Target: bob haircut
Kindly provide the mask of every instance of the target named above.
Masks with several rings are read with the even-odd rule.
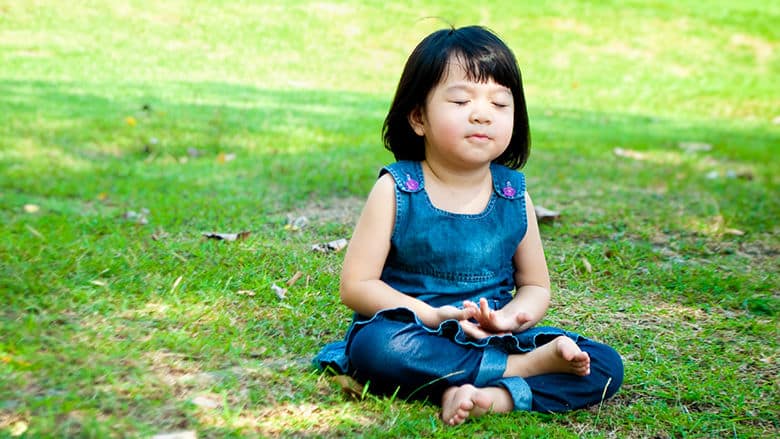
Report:
[[[513,132],[508,147],[494,162],[516,170],[524,165],[530,152],[530,135],[528,117],[521,77],[514,54],[492,31],[480,26],[469,26],[456,29],[452,28],[435,31],[420,42],[407,60],[394,98],[384,122],[382,133],[384,146],[394,154],[396,160],[408,160],[421,161],[425,159],[424,138],[413,131],[408,118],[414,109],[423,109],[429,92],[441,81],[452,59],[456,59],[463,63],[468,80],[486,82],[491,79],[497,83],[510,89],[514,100],[514,121]]]

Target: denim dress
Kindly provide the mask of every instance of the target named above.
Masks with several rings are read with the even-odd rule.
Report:
[[[428,328],[407,307],[381,310],[373,316],[355,316],[344,340],[326,345],[314,359],[315,367],[352,375],[368,383],[372,391],[410,398],[428,398],[437,402],[445,388],[469,383],[479,387],[502,386],[510,393],[516,410],[562,411],[587,406],[616,391],[622,381],[623,368],[619,355],[607,346],[594,342],[574,333],[551,327],[534,327],[519,333],[491,336],[477,340],[468,338],[456,320],[443,321],[437,328]],[[499,165],[491,164],[493,191],[486,207],[479,214],[458,214],[438,209],[427,196],[421,162],[399,161],[382,169],[380,176],[388,172],[395,180],[396,214],[389,253],[380,279],[397,290],[437,307],[448,305],[461,307],[464,300],[476,302],[485,297],[492,309],[500,309],[512,299],[515,286],[513,256],[527,229],[524,174]],[[525,379],[518,377],[503,377],[508,355],[528,352],[560,335],[569,336],[591,355],[591,374],[586,377],[563,374],[551,374]],[[573,386],[579,390],[567,396],[561,386]]]

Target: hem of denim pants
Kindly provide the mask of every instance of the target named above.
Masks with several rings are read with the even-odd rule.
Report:
[[[498,380],[502,378],[505,371],[508,355],[499,349],[488,347],[483,352],[483,356],[476,376],[473,384],[478,387],[484,387],[490,382]]]
[[[530,387],[524,379],[520,377],[505,377],[507,378],[502,378],[491,384],[503,386],[508,392],[513,400],[514,410],[519,411],[531,411],[533,395]]]

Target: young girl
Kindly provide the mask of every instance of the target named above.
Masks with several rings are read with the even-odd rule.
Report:
[[[384,143],[398,161],[382,169],[356,226],[344,260],[340,292],[342,302],[356,312],[344,341],[327,345],[314,361],[321,368],[329,367],[368,383],[372,391],[441,401],[443,422],[454,425],[491,411],[528,410],[558,412],[589,406],[615,394],[623,380],[622,358],[611,348],[568,331],[550,327],[534,327],[543,317],[550,303],[550,282],[536,219],[523,174],[514,170],[524,165],[529,153],[528,117],[520,75],[513,53],[497,36],[480,26],[438,30],[424,39],[409,56],[383,129]]]

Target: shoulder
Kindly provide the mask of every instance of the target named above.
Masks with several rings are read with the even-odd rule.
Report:
[[[525,175],[521,171],[514,170],[502,165],[496,164],[491,164],[491,170],[493,177],[493,181],[495,192],[501,197],[512,200],[517,199],[525,199],[526,185]]]
[[[377,212],[378,211],[386,213],[395,209],[396,199],[396,184],[390,174],[382,174],[375,182],[366,200],[364,207],[364,212],[369,211]]]
[[[419,162],[413,161],[399,161],[384,167],[380,171],[380,177],[390,176],[395,185],[403,192],[407,192],[411,193],[418,192],[423,189],[424,181],[422,173],[422,169]]]
[[[371,195],[375,194],[381,197],[389,197],[393,195],[396,184],[392,174],[385,173],[380,175],[376,181],[371,191]]]

